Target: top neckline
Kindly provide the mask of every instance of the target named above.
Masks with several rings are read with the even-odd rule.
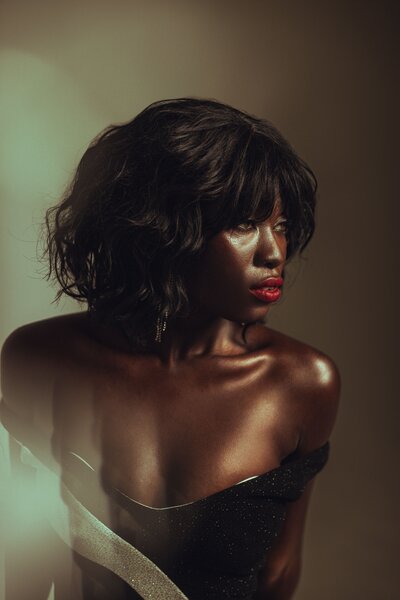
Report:
[[[321,446],[299,457],[290,460],[276,467],[258,475],[254,475],[244,479],[230,486],[201,498],[188,502],[180,504],[162,507],[155,507],[138,501],[123,492],[116,487],[110,486],[109,490],[121,497],[126,501],[150,511],[165,511],[178,509],[201,504],[218,496],[229,492],[238,486],[258,480],[270,477],[276,473],[300,463],[301,464],[317,454],[327,452],[331,443],[329,440]],[[93,471],[93,467],[84,459],[75,452],[70,451],[70,453],[79,459]]]

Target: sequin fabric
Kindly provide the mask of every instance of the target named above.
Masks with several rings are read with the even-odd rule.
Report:
[[[197,501],[177,506],[159,509],[146,506],[129,498],[114,488],[107,489],[110,509],[110,519],[108,526],[152,561],[167,575],[190,600],[251,600],[256,589],[258,571],[264,563],[267,553],[278,536],[285,519],[288,504],[298,499],[304,491],[306,485],[324,466],[329,458],[329,442],[302,457],[290,461],[272,470]],[[84,595],[85,600],[141,600],[141,596],[131,589],[119,578],[99,565],[80,557],[78,562],[82,570]]]

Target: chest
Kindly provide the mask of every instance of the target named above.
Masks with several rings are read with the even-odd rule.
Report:
[[[289,396],[270,378],[270,387],[265,387],[265,374],[260,363],[229,369],[204,363],[173,373],[166,373],[163,369],[115,370],[93,372],[84,385],[74,386],[71,382],[63,387],[64,402],[57,401],[55,425],[63,448],[72,450],[87,461],[106,480],[107,485],[117,488],[130,497],[150,506],[162,506],[178,504],[204,497],[246,478],[276,467],[297,445],[299,425],[291,410]]]

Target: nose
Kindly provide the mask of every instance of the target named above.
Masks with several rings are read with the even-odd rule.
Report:
[[[276,232],[271,226],[260,228],[259,242],[257,247],[256,258],[257,263],[272,269],[282,265],[285,261],[286,257],[287,243],[286,236],[280,232]]]

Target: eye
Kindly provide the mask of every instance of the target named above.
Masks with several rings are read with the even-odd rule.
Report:
[[[288,233],[288,226],[286,218],[285,220],[282,220],[275,225],[275,229],[279,229],[277,230],[286,234]]]
[[[253,220],[248,220],[234,227],[234,230],[246,232],[250,231],[256,228],[256,222]]]

